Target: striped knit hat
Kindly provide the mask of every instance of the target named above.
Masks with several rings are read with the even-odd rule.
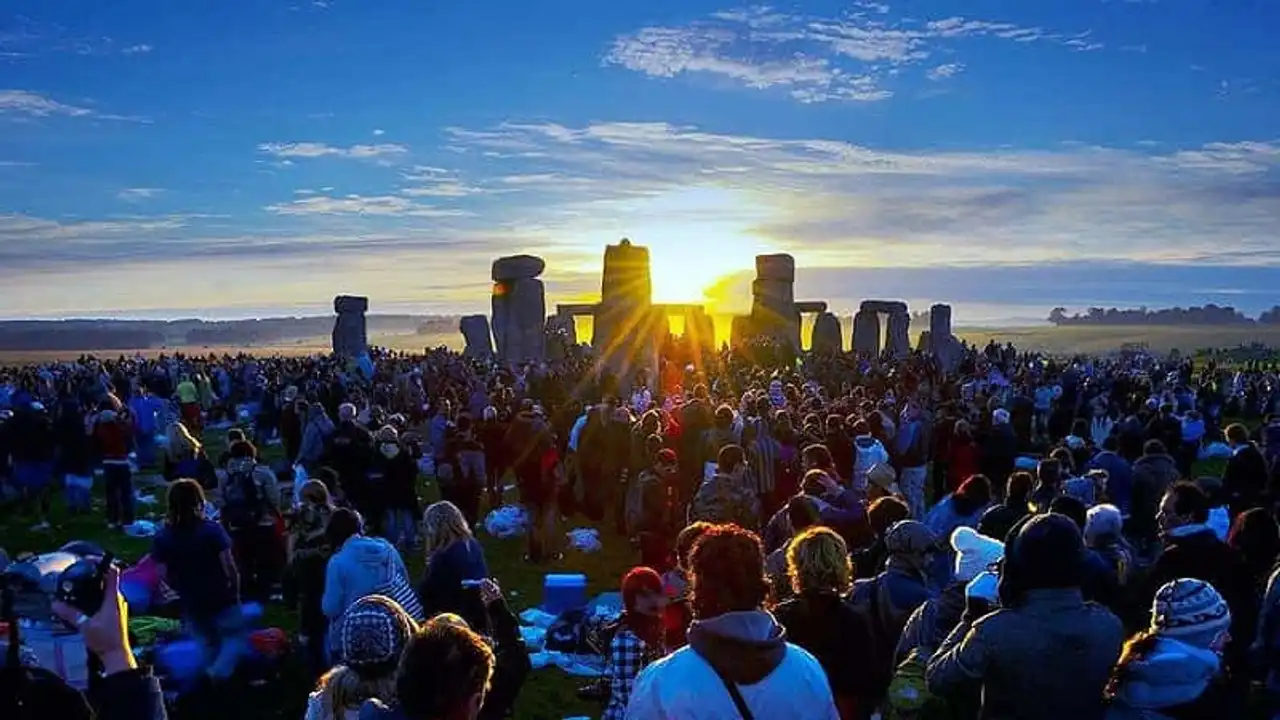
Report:
[[[1184,578],[1172,581],[1164,585],[1157,591],[1152,605],[1151,629],[1159,634],[1206,648],[1231,625],[1231,614],[1227,604],[1213,586],[1201,580]]]

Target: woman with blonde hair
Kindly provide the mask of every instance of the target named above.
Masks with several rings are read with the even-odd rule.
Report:
[[[863,717],[870,712],[873,700],[865,669],[871,658],[871,642],[862,618],[845,599],[852,586],[854,571],[846,543],[837,532],[823,526],[813,526],[798,534],[787,545],[787,570],[794,596],[775,608],[773,615],[786,630],[788,640],[813,654],[825,670],[841,717],[845,719]]]
[[[419,628],[412,618],[390,598],[378,594],[361,598],[347,610],[336,627],[333,646],[341,662],[321,677],[314,692],[309,695],[305,720],[357,720],[364,702],[373,699],[390,703],[396,699],[396,672],[404,649]]]
[[[442,501],[429,506],[423,516],[423,528],[426,569],[422,580],[418,586],[418,595],[428,618],[443,612],[450,612],[460,615],[477,630],[487,632],[488,623],[484,605],[475,589],[480,581],[488,578],[489,574],[482,546],[474,536],[460,510],[450,502]]]
[[[209,488],[216,483],[216,471],[207,456],[201,442],[194,436],[183,422],[172,422],[166,432],[166,447],[163,459],[163,474],[166,480],[170,482],[184,478],[196,479],[204,488]]]

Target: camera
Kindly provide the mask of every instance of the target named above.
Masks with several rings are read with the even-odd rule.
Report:
[[[95,615],[105,602],[106,586],[105,578],[107,570],[115,560],[114,555],[108,552],[101,558],[85,558],[77,561],[65,569],[59,577],[54,594],[56,599],[88,616]]]

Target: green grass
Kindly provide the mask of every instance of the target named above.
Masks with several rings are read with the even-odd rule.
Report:
[[[517,613],[541,602],[543,575],[548,572],[579,572],[587,575],[589,596],[617,589],[622,575],[640,559],[638,553],[605,522],[599,528],[604,549],[590,554],[568,551],[563,561],[545,566],[534,566],[523,562],[524,538],[503,541],[479,532],[491,573],[500,584],[513,610]],[[107,530],[100,482],[95,486],[94,511],[86,515],[71,515],[58,497],[54,500],[50,518],[52,531],[30,532],[36,518],[7,508],[0,517],[0,545],[13,557],[23,552],[49,552],[74,539],[98,543],[128,563],[137,560],[149,551],[151,539],[138,539]],[[598,716],[602,709],[598,703],[580,701],[575,694],[584,681],[553,667],[534,671],[526,682],[516,707],[516,718],[532,720],[548,720],[576,716]],[[301,718],[310,687],[300,672],[289,672],[273,701],[250,703],[240,718]],[[292,631],[296,628],[297,615],[277,605],[266,609],[265,623]],[[163,520],[164,489],[143,491],[154,494],[158,504],[137,507],[138,519]],[[225,445],[223,430],[206,435],[206,451],[215,458]],[[415,582],[421,575],[424,563],[421,554],[404,557]],[[595,526],[578,516],[561,525],[560,531]],[[421,492],[427,504],[438,498],[436,486],[427,479]],[[263,448],[267,462],[280,458],[278,447]]]

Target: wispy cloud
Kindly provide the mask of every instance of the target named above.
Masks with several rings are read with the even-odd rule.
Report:
[[[311,195],[285,203],[266,206],[267,211],[281,215],[352,215],[431,218],[464,217],[469,213],[462,210],[424,205],[400,196],[365,196],[352,194],[341,197]]]
[[[92,108],[61,102],[36,92],[18,89],[0,89],[0,117],[23,119],[59,117],[90,118],[104,120],[135,122],[150,122],[145,118],[134,116],[125,116],[101,112]]]
[[[932,68],[925,73],[929,80],[936,81],[942,81],[953,77],[961,73],[965,66],[961,63],[946,63]]]
[[[121,53],[125,55],[130,55],[145,54],[149,53],[153,50],[153,46],[149,44],[138,44],[126,47],[121,50]]]
[[[110,37],[78,34],[58,24],[37,20],[23,15],[13,14],[0,27],[0,57],[20,59],[51,55],[65,55],[96,56],[149,52],[152,48],[147,44],[122,43]]]
[[[288,142],[286,143],[264,143],[257,146],[260,152],[279,158],[304,158],[337,157],[357,159],[383,159],[408,154],[408,148],[402,145],[389,143],[371,144],[358,144],[347,147],[335,146],[317,142]]]
[[[138,187],[121,189],[117,194],[117,198],[125,202],[134,203],[140,203],[160,196],[166,191],[160,188]]]
[[[783,89],[793,98],[805,103],[844,100],[869,102],[892,98],[893,90],[885,86],[888,78],[906,68],[924,63],[960,39],[985,38],[1014,43],[1046,43],[1081,52],[1103,49],[1088,31],[1066,34],[1040,28],[957,16],[927,21],[889,18],[887,5],[863,2],[856,12],[836,18],[788,14],[763,6],[717,12],[705,19],[680,26],[650,26],[615,38],[602,62],[656,77],[670,78],[685,74],[711,75],[754,89]],[[964,65],[953,61],[924,71],[931,80],[937,68]]]

